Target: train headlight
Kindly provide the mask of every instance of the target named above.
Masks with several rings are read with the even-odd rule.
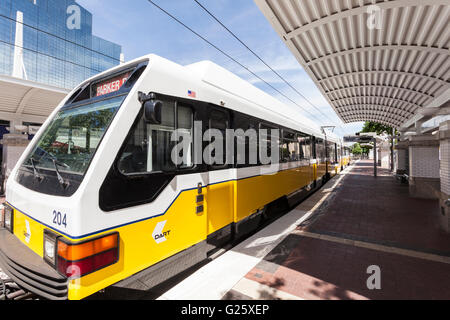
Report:
[[[12,233],[13,231],[13,217],[14,217],[13,213],[13,209],[9,206],[5,204],[4,207],[4,227]]]
[[[44,232],[44,260],[46,261],[50,264],[54,266],[55,266],[56,260],[56,241],[58,236],[54,233],[46,229]]]

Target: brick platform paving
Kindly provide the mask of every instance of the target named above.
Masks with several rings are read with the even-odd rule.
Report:
[[[290,234],[255,267],[245,277],[225,298],[230,299],[249,296],[255,299],[268,299],[280,297],[284,294],[301,299],[450,299],[450,236],[439,229],[438,222],[439,209],[437,201],[409,198],[408,187],[395,180],[386,170],[379,169],[379,177],[373,178],[373,164],[367,161],[361,161],[351,168],[341,181],[332,191],[333,195],[321,212]],[[367,274],[367,268],[372,265],[379,266],[381,273],[381,289],[368,290],[367,281],[371,274]],[[259,285],[258,290],[237,290],[245,284],[249,287],[255,283]]]
[[[409,197],[409,190],[407,185],[398,183],[386,170],[380,169],[377,179],[373,177],[373,165],[369,162],[360,162],[347,174],[343,183],[338,190],[339,196],[335,197],[327,209],[327,214],[316,222],[309,230],[314,232],[337,233],[364,239],[387,243],[397,246],[408,247],[428,251],[442,251],[450,254],[450,235],[439,229],[439,204],[438,200],[417,199]]]

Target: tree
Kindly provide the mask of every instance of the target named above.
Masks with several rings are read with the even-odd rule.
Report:
[[[392,134],[393,130],[393,128],[386,125],[381,124],[381,123],[370,121],[366,121],[361,132],[365,133],[368,132],[376,132],[378,136],[379,135],[384,134],[382,133]]]
[[[363,154],[368,155],[371,149],[373,149],[373,146],[370,144],[366,144],[368,145],[361,146],[362,152]]]
[[[351,152],[353,153],[351,154],[357,155],[361,155],[363,153],[363,149],[361,147],[359,143],[355,143],[352,147]]]

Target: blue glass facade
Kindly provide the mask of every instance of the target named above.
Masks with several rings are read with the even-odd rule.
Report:
[[[92,14],[72,0],[0,0],[0,74],[7,75],[13,75],[14,56],[16,33],[17,11],[23,12],[23,58],[25,73],[28,80],[68,89],[72,88],[85,79],[120,63],[121,46],[98,37],[92,35]]]

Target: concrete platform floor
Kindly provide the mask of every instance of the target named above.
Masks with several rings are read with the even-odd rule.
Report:
[[[379,177],[373,178],[373,164],[368,161],[361,161],[350,168],[333,188],[329,188],[330,195],[323,206],[294,230],[234,286],[223,298],[228,299],[450,299],[450,236],[439,229],[438,222],[439,209],[438,201],[409,198],[408,186],[400,184],[387,170],[379,169]],[[380,273],[380,289],[368,289],[367,282],[373,271],[368,272],[368,266],[378,266]],[[297,209],[306,206],[301,203]]]

